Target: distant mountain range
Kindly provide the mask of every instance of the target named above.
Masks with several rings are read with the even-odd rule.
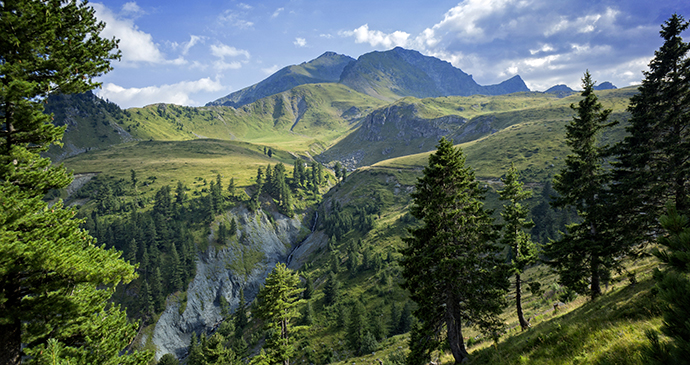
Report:
[[[316,83],[340,83],[362,93],[387,101],[392,101],[408,96],[420,98],[450,96],[466,96],[478,94],[489,95],[500,95],[530,90],[519,76],[515,76],[499,84],[484,86],[477,84],[471,76],[447,62],[434,57],[425,56],[416,51],[396,47],[390,51],[366,53],[356,60],[348,56],[327,52],[312,61],[285,67],[259,83],[232,93],[224,97],[207,104],[207,106],[220,105],[238,107],[249,104],[262,98],[292,89],[297,85]]]

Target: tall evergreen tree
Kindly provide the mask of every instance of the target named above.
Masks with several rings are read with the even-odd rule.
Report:
[[[483,206],[485,190],[479,187],[471,168],[465,166],[465,158],[460,148],[454,148],[451,142],[442,137],[437,146],[437,151],[429,156],[429,161],[416,185],[416,191],[411,194],[414,200],[409,212],[423,223],[423,227],[410,229],[411,236],[405,239],[407,247],[402,250],[403,256],[401,263],[405,280],[404,287],[410,291],[411,298],[419,305],[415,313],[422,326],[420,344],[411,346],[412,350],[428,353],[433,350],[442,333],[446,333],[452,354],[458,364],[469,358],[463,340],[462,325],[469,322],[476,324],[484,331],[495,335],[503,325],[498,315],[502,312],[505,292],[509,285],[506,267],[499,257],[497,247],[492,241],[498,237],[490,214]],[[414,352],[409,359],[423,359],[426,355]]]
[[[239,297],[238,306],[235,312],[234,319],[235,323],[236,335],[237,338],[242,337],[243,332],[246,327],[248,323],[247,306],[245,299],[244,290],[242,287],[240,290]]]
[[[69,362],[109,364],[118,363],[146,363],[150,357],[147,353],[120,356],[120,352],[136,334],[136,324],[131,324],[118,306],[108,306],[112,286],[135,278],[134,267],[121,259],[119,253],[96,245],[92,237],[80,228],[73,209],[65,209],[60,201],[49,208],[42,199],[49,190],[65,188],[73,178],[62,165],[52,166],[49,159],[39,156],[53,144],[59,144],[65,129],[51,124],[52,115],[43,114],[43,102],[50,93],[81,93],[99,85],[91,79],[111,70],[110,61],[118,58],[117,41],[101,38],[100,33],[105,25],[96,19],[94,10],[84,2],[52,0],[46,1],[16,1],[0,1],[0,138],[0,262],[0,364],[19,364],[23,355],[30,355],[36,363],[48,362],[47,356],[53,354]]]
[[[667,213],[659,218],[662,228],[668,233],[659,239],[660,248],[653,251],[665,267],[664,271],[656,270],[654,274],[657,284],[663,317],[663,322],[660,331],[671,340],[663,343],[657,332],[652,330],[646,332],[651,344],[645,348],[644,354],[648,364],[690,364],[690,307],[688,307],[688,299],[690,295],[690,242],[690,220],[688,216],[679,212],[673,204],[669,204]]]
[[[639,244],[655,239],[658,226],[656,220],[664,211],[667,200],[673,201],[679,211],[688,211],[690,207],[690,141],[690,79],[690,44],[682,40],[681,33],[688,29],[689,24],[682,16],[675,14],[662,25],[660,35],[665,40],[660,49],[656,51],[637,94],[631,97],[628,110],[631,115],[627,129],[628,136],[613,148],[618,161],[614,162],[614,191],[617,197],[615,211],[620,212],[617,218],[621,229],[616,233],[624,239]]]
[[[611,109],[604,109],[592,89],[595,83],[588,71],[584,73],[582,98],[577,105],[570,106],[577,114],[566,128],[566,142],[573,152],[566,157],[564,169],[554,177],[554,189],[561,195],[552,203],[557,207],[575,207],[582,222],[569,225],[566,234],[558,241],[547,244],[544,250],[550,264],[558,271],[561,284],[581,294],[588,294],[593,300],[601,294],[601,281],[618,263],[614,258],[625,252],[624,245],[611,234],[610,197],[608,189],[610,175],[603,168],[604,159],[607,153],[606,146],[599,145],[597,139],[602,130],[614,124],[607,121]]]
[[[532,196],[532,191],[523,189],[524,184],[519,181],[519,172],[512,163],[510,169],[502,180],[505,185],[504,189],[498,192],[500,200],[507,201],[503,206],[502,216],[504,220],[502,243],[509,247],[510,251],[511,269],[515,278],[515,296],[518,319],[522,331],[530,326],[523,313],[522,304],[521,275],[527,267],[535,263],[538,257],[537,248],[530,236],[525,230],[530,228],[535,224],[528,219],[529,207],[521,203]]]
[[[266,343],[265,348],[270,364],[276,364],[289,365],[290,359],[295,353],[295,345],[289,341],[294,329],[291,323],[293,319],[299,316],[296,306],[299,299],[299,294],[303,289],[298,288],[299,280],[298,274],[287,268],[284,263],[278,263],[266,279],[265,286],[261,288],[257,296],[257,307],[256,311],[257,317],[264,321],[264,326],[269,333]]]

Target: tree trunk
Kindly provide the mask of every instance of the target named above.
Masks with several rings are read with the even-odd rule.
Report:
[[[597,253],[593,252],[591,259],[591,300],[595,299],[601,295],[600,270],[600,259]],[[590,233],[594,239],[598,233],[594,223],[590,223]]]
[[[593,255],[591,261],[591,300],[595,299],[601,295],[600,270],[600,260],[598,255]]]
[[[445,312],[447,331],[447,336],[451,351],[455,360],[455,364],[460,364],[468,361],[469,357],[464,344],[464,339],[462,333],[462,320],[459,311],[457,302],[451,296],[446,304],[446,314]]]
[[[7,365],[17,365],[21,364],[21,322],[17,319],[10,323],[2,325],[0,325],[0,364]]]
[[[522,331],[530,327],[530,324],[524,317],[521,301],[521,281],[520,274],[515,274],[516,282],[516,301],[517,313],[519,321],[520,326]]]

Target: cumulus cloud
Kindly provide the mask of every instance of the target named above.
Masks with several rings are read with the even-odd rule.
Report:
[[[293,44],[299,47],[306,47],[307,43],[306,39],[297,37],[293,43]]]
[[[124,108],[145,106],[154,103],[165,103],[183,105],[199,105],[199,103],[192,99],[192,95],[201,92],[217,92],[226,89],[218,80],[212,80],[209,78],[204,78],[194,81],[186,81],[174,84],[157,86],[152,86],[141,88],[127,88],[111,83],[104,84],[102,89],[98,90],[97,93],[100,97],[105,98],[115,103]]]
[[[368,24],[351,31],[339,32],[341,36],[352,36],[356,43],[369,43],[372,47],[391,48],[396,45],[416,49],[424,54],[445,60],[473,76],[481,84],[495,84],[519,73],[531,89],[542,90],[559,83],[565,83],[574,88],[578,88],[583,72],[588,69],[593,73],[599,69],[605,80],[623,85],[640,81],[641,71],[646,67],[630,60],[651,59],[654,49],[645,49],[639,44],[654,44],[658,36],[658,24],[644,23],[654,18],[647,14],[640,18],[640,12],[634,4],[627,3],[595,2],[586,7],[577,7],[572,1],[558,2],[547,0],[464,0],[444,13],[439,21],[413,36],[401,31],[399,37],[370,28]],[[625,72],[614,72],[623,68]]]
[[[350,31],[341,31],[339,35],[346,37],[354,37],[356,43],[368,43],[373,47],[381,46],[385,48],[389,48],[397,46],[407,46],[410,34],[402,31],[396,31],[387,34],[381,31],[375,30],[370,30],[368,24],[366,24],[354,30]]]
[[[248,51],[240,49],[220,43],[210,46],[211,54],[218,58],[213,64],[214,69],[219,72],[231,69],[238,69],[242,67],[242,62],[246,62],[250,58],[250,54]],[[244,59],[240,61],[234,60],[235,61],[226,62],[226,58],[236,58],[239,57],[244,57]]]
[[[99,3],[94,3],[90,5],[95,9],[97,18],[106,23],[105,29],[101,32],[101,36],[108,38],[114,37],[120,39],[119,48],[122,53],[122,64],[128,66],[134,66],[138,63],[143,62],[158,64],[164,63],[181,64],[185,63],[183,59],[167,60],[163,53],[159,50],[151,35],[138,29],[133,20],[114,14],[110,9]],[[139,9],[136,3],[128,3],[122,8],[127,8],[131,10]]]

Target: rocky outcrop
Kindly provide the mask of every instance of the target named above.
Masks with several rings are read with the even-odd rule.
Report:
[[[168,300],[167,306],[157,323],[151,340],[156,347],[156,359],[167,353],[171,353],[179,357],[184,357],[190,342],[192,333],[211,332],[221,323],[220,297],[224,297],[233,310],[238,307],[239,293],[243,287],[246,300],[251,301],[255,298],[259,288],[276,263],[286,261],[293,248],[299,246],[300,250],[291,256],[292,268],[303,261],[302,254],[312,252],[312,247],[325,244],[325,238],[319,236],[311,237],[309,228],[303,226],[300,217],[289,218],[278,213],[250,212],[242,206],[227,213],[237,220],[239,228],[237,244],[219,248],[210,247],[206,252],[199,253],[196,266],[196,275],[187,290],[186,299],[175,299],[172,295]]]

